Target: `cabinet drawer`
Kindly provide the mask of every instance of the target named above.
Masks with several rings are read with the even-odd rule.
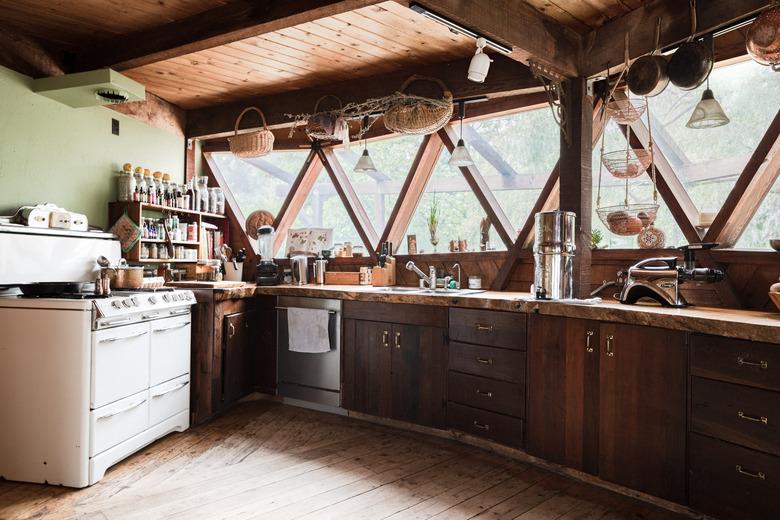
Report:
[[[725,442],[691,433],[690,444],[690,505],[695,509],[712,515],[720,519],[763,519],[776,518],[778,511],[777,501],[780,494],[780,458],[761,453]]]
[[[777,424],[780,420],[780,393],[772,392],[749,387],[694,377],[691,392],[691,430],[748,447],[780,455],[780,429]]]
[[[780,345],[753,342],[713,336],[695,335],[691,337],[691,374],[780,391]]]
[[[154,386],[190,372],[190,348],[191,320],[189,315],[176,317],[163,319],[151,322],[150,373],[150,386]]]
[[[526,369],[525,364],[525,352],[520,351],[474,345],[456,342],[452,341],[450,347],[449,368],[460,372],[516,383],[524,383]]]
[[[148,389],[90,412],[90,456],[96,455],[130,438],[147,429],[149,422]]]
[[[153,387],[149,391],[149,425],[153,426],[174,415],[182,411],[188,410],[190,397],[189,375],[185,375],[180,377]]]
[[[455,402],[516,417],[523,417],[525,410],[525,394],[523,385],[501,381],[450,371],[448,379],[448,399]]]
[[[450,338],[453,340],[490,346],[524,350],[526,346],[526,314],[516,313],[452,308],[449,315],[449,326]]]
[[[149,387],[149,323],[141,323],[136,325],[132,325],[97,331],[93,333],[92,350],[92,369],[91,408],[96,409],[108,404],[136,393]]]
[[[447,416],[448,426],[454,429],[477,436],[488,438],[509,446],[518,447],[523,447],[523,420],[506,416],[466,406],[451,402],[447,402]]]

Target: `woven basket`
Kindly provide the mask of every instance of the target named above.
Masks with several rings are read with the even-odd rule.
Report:
[[[268,129],[265,117],[262,111],[256,107],[248,107],[241,112],[236,121],[234,129],[234,136],[228,139],[231,152],[235,155],[242,158],[249,158],[258,157],[266,155],[272,151],[274,142],[274,134]],[[250,111],[255,111],[261,116],[263,129],[240,134],[238,132],[239,125],[244,115]]]
[[[652,163],[652,155],[648,150],[642,149],[630,149],[627,154],[626,150],[620,150],[602,153],[602,162],[607,169],[614,177],[623,179],[630,178],[635,178],[641,176]]]
[[[609,102],[605,107],[608,116],[619,124],[629,124],[639,120],[647,108],[647,104],[643,101],[638,100],[636,105],[632,100],[626,99]]]
[[[431,134],[445,126],[450,120],[453,114],[452,93],[440,79],[423,76],[413,75],[403,83],[391,105],[384,113],[384,123],[387,129],[393,132],[404,134]],[[443,92],[441,100],[412,95],[404,92],[409,85],[416,81],[430,81],[438,84]]]
[[[650,226],[655,220],[659,208],[659,204],[628,204],[630,205],[608,206],[610,207],[597,208],[597,214],[602,222],[612,233],[622,236],[634,236],[639,234],[643,228]]]
[[[310,137],[320,140],[342,140],[336,134],[339,119],[342,118],[343,103],[336,95],[329,94],[321,97],[316,101],[313,112],[307,123],[305,130]],[[334,98],[338,103],[338,108],[327,111],[319,112],[319,107],[322,101],[327,98]]]

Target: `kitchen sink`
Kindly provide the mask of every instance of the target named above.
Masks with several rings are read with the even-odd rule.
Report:
[[[468,295],[472,294],[476,294],[486,292],[482,289],[434,289],[436,290],[428,289],[418,289],[418,294],[428,295],[449,296]]]
[[[377,287],[372,290],[373,292],[394,293],[418,293],[424,290],[423,289],[411,287]]]

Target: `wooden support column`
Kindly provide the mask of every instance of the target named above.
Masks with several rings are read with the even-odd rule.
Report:
[[[592,166],[593,104],[586,94],[586,78],[579,77],[566,81],[563,85],[566,128],[566,132],[561,132],[560,177],[560,210],[574,212],[576,216],[576,253],[574,259],[574,297],[583,298],[588,297],[590,292],[591,256],[592,176]]]
[[[313,187],[322,168],[322,163],[320,158],[313,149],[307,157],[304,162],[299,173],[291,186],[287,196],[275,218],[273,225],[276,231],[274,243],[274,256],[278,253],[279,249],[286,238],[287,233],[296,218]]]

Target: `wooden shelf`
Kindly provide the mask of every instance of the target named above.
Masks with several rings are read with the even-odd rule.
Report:
[[[141,259],[139,260],[129,260],[129,262],[136,263],[196,263],[199,261],[196,259],[191,260],[189,259]]]
[[[196,246],[200,245],[198,241],[177,241],[176,240],[172,241],[173,246],[174,245]],[[139,240],[142,243],[150,243],[165,244],[167,240],[159,239],[143,239],[143,238]]]
[[[149,210],[170,213],[196,215],[206,218],[213,218],[222,219],[226,218],[225,215],[214,214],[210,213],[178,208],[146,203],[129,202],[123,204],[140,204],[141,208]]]

